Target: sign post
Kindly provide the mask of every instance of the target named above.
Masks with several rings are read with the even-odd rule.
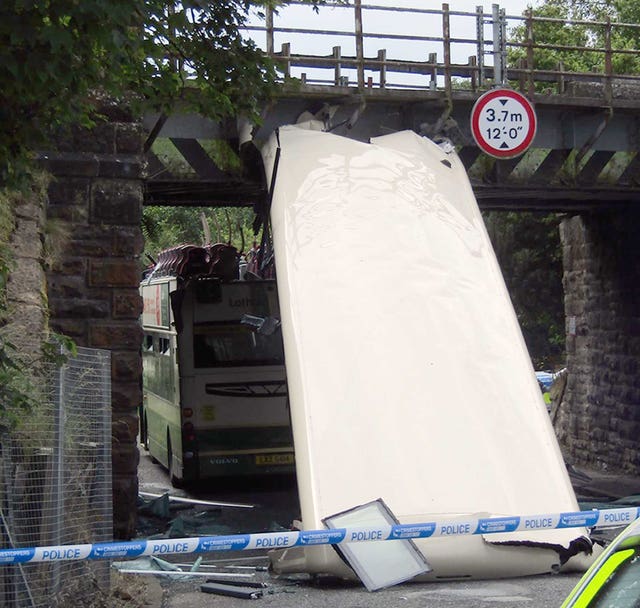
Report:
[[[503,159],[516,157],[524,153],[530,146],[535,136],[537,125],[537,120],[535,112],[529,100],[521,94],[511,89],[501,88],[489,91],[481,96],[474,105],[471,114],[471,129],[474,139],[479,147],[490,156]]]

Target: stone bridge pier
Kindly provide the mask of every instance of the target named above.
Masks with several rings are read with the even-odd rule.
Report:
[[[142,397],[141,328],[139,320],[142,309],[139,287],[143,246],[141,223],[143,201],[142,158],[143,133],[140,124],[122,108],[107,104],[99,110],[109,119],[89,132],[80,130],[58,141],[57,150],[41,155],[44,166],[53,176],[48,192],[47,221],[55,230],[61,255],[46,272],[51,330],[70,336],[79,346],[111,350],[111,377],[114,533],[117,538],[130,538],[135,530],[138,488],[137,469],[139,455],[137,447],[138,410]]]
[[[640,311],[640,240],[637,233],[640,217],[640,212],[630,207],[581,213],[564,220],[560,228],[563,251],[568,381],[563,398],[556,413],[555,428],[567,460],[573,464],[640,475]]]

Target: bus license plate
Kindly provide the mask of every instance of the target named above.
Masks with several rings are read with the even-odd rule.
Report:
[[[294,463],[294,454],[264,454],[262,455],[256,455],[256,465],[262,466],[275,465],[288,465]]]

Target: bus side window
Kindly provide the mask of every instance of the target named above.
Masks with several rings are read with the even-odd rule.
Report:
[[[143,341],[143,351],[147,352],[151,352],[153,349],[153,336],[149,334],[145,334]]]
[[[160,354],[169,356],[170,354],[170,342],[169,338],[160,338],[159,341],[159,350]]]

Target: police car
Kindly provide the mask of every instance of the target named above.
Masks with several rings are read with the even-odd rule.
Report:
[[[615,538],[605,551],[601,554],[585,574],[563,603],[561,608],[635,608],[640,606],[640,519],[637,519]]]
[[[550,389],[553,382],[557,374],[554,374],[550,372],[544,371],[535,371],[536,378],[541,386],[547,391]]]
[[[535,373],[537,381],[542,393],[544,401],[548,411],[551,412],[551,401],[550,390],[552,385],[555,378],[555,375],[549,372],[541,371],[536,371]]]

